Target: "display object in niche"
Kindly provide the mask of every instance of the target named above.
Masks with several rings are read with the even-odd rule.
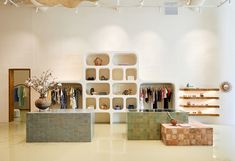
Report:
[[[31,87],[40,94],[40,98],[35,101],[35,106],[40,110],[44,110],[48,109],[51,104],[51,101],[47,99],[46,94],[47,94],[49,90],[53,90],[59,88],[61,85],[61,83],[55,81],[55,79],[52,75],[52,74],[50,70],[46,70],[48,71],[42,73],[40,77],[33,76],[32,78],[27,79],[25,83],[27,85],[25,86]]]
[[[102,64],[102,59],[100,57],[96,57],[94,61],[94,64],[97,66],[101,66]]]
[[[102,104],[100,108],[100,109],[105,110],[109,109],[107,108],[109,107],[105,104]]]
[[[102,77],[99,79],[103,80],[107,80],[109,79],[104,76],[100,76]]]
[[[188,84],[187,82],[186,87],[189,88],[193,87],[194,86],[189,83]]]
[[[129,90],[124,90],[122,94],[125,95],[131,95],[132,93],[132,89],[127,89]]]
[[[93,77],[88,77],[87,80],[95,80],[95,78]]]
[[[114,110],[121,110],[123,108],[121,106],[117,105],[115,105],[114,108]]]
[[[94,95],[95,90],[93,89],[95,88],[91,88],[90,90],[90,94],[93,95]]]
[[[135,109],[135,106],[130,104],[127,106],[127,109]]]

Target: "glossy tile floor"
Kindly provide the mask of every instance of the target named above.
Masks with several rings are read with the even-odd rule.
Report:
[[[89,143],[25,143],[25,123],[19,122],[14,123],[0,123],[0,161],[79,161],[143,161],[200,161],[235,161],[235,126],[214,126],[214,146],[166,146],[160,141],[130,141],[126,140],[126,124],[115,124],[111,126],[106,124],[99,124],[95,125],[95,134],[93,142]]]

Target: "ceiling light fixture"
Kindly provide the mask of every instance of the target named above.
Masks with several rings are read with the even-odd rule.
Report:
[[[143,7],[144,5],[144,0],[140,0],[139,3],[140,3],[140,7]]]
[[[120,4],[120,0],[117,0],[116,3],[115,10],[118,11],[119,11]]]
[[[68,8],[76,8],[81,2],[86,1],[95,2],[98,0],[31,0],[31,1],[33,4],[38,3],[45,6],[49,7],[53,7],[59,5],[61,5]]]
[[[12,4],[17,7],[20,7],[12,0],[5,0],[4,5],[7,5],[8,3]]]
[[[35,0],[31,0],[31,2],[36,8],[36,12],[37,14],[39,10],[44,12],[48,10],[49,8],[49,7],[42,4]]]

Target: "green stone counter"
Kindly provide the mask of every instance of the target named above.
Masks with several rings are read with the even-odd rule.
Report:
[[[63,109],[59,110],[53,110],[45,112],[31,112],[27,113],[26,128],[26,141],[29,142],[89,142],[92,140],[94,128],[94,112],[90,110],[68,110]]]
[[[161,124],[164,123],[169,123],[170,119],[167,114],[167,112],[142,112],[135,111],[131,112],[127,112],[127,136],[128,140],[160,140],[161,138]],[[178,122],[179,123],[188,123],[188,113],[186,112],[180,111],[177,111],[173,112],[169,112],[173,118],[175,118]]]

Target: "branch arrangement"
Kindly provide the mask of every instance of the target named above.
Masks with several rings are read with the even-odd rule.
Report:
[[[62,86],[61,83],[57,82],[56,83],[56,78],[53,77],[51,72],[52,71],[48,70],[47,71],[42,73],[40,77],[33,76],[32,78],[27,79],[25,83],[27,85],[25,86],[31,87],[41,95],[46,95],[46,93],[50,90],[56,89],[61,86]]]

